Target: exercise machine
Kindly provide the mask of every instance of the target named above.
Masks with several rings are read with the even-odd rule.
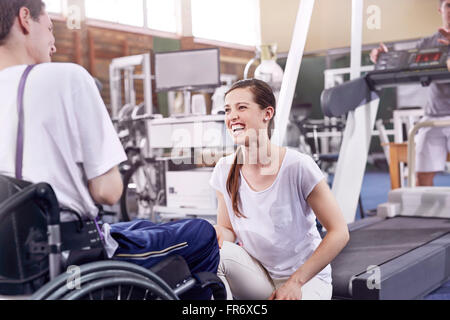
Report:
[[[377,216],[361,220],[349,225],[350,235],[350,242],[332,263],[332,273],[334,286],[333,297],[343,299],[414,299],[421,298],[447,281],[450,276],[450,214],[448,208],[450,197],[450,188],[414,188],[414,135],[421,126],[450,126],[450,121],[418,123],[410,133],[408,143],[409,187],[392,190],[389,194],[388,202],[378,207]],[[434,82],[450,82],[450,72],[446,69],[447,47],[431,48],[433,49],[399,51],[382,54],[374,70],[361,77],[324,91],[321,98],[323,111],[328,116],[342,115],[378,98],[378,90],[385,87],[391,87],[403,84],[418,83],[427,86]]]

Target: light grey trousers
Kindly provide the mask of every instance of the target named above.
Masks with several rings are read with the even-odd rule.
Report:
[[[217,274],[224,283],[227,291],[227,299],[264,300],[268,299],[272,295],[273,291],[277,289],[286,282],[289,278],[275,279],[271,278],[266,269],[254,258],[247,253],[242,247],[230,242],[224,241],[220,253],[220,261]],[[302,300],[330,300],[332,295],[332,285],[315,276],[302,287]]]

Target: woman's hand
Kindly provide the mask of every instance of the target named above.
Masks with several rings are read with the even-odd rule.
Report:
[[[216,229],[216,234],[219,247],[220,249],[222,246],[224,241],[234,242],[235,240],[235,236],[233,232],[229,229],[223,226],[219,225],[214,225],[215,231]]]
[[[215,231],[216,231],[217,239],[219,247],[220,248],[221,248],[223,243],[224,239],[223,231],[224,227],[218,225],[214,225]]]
[[[218,200],[217,223],[214,227],[216,232],[219,248],[221,248],[224,241],[235,242],[236,238],[233,228],[230,221],[225,202],[224,198],[221,192],[216,191],[216,195]]]
[[[274,291],[269,299],[270,300],[301,300],[302,298],[302,287],[299,283],[289,279],[288,281],[284,283],[281,287]]]

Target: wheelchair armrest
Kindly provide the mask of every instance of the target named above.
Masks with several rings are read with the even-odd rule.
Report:
[[[49,184],[45,183],[38,183],[26,187],[22,190],[11,196],[0,204],[0,222],[12,212],[28,201],[34,201],[44,208],[47,213],[47,221],[48,225],[54,225],[59,224],[60,220],[59,209],[59,205],[55,193]]]

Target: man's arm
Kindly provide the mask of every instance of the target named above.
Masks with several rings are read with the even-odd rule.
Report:
[[[439,28],[439,33],[445,38],[443,39],[438,39],[438,42],[444,45],[450,45],[450,32],[447,31],[443,28]]]
[[[88,189],[93,201],[99,204],[113,205],[120,199],[123,189],[123,184],[118,168],[118,164],[126,160],[127,158],[98,89],[92,77],[83,67],[71,64],[66,64],[67,73],[70,77],[69,81],[74,85],[71,102],[73,117],[76,122],[74,134],[78,142],[79,153],[77,160],[82,164],[88,183]]]
[[[95,178],[91,179],[88,183],[89,191],[94,201],[99,204],[114,205],[120,198],[122,194],[123,190],[123,185],[120,173],[117,165],[104,174]]]

